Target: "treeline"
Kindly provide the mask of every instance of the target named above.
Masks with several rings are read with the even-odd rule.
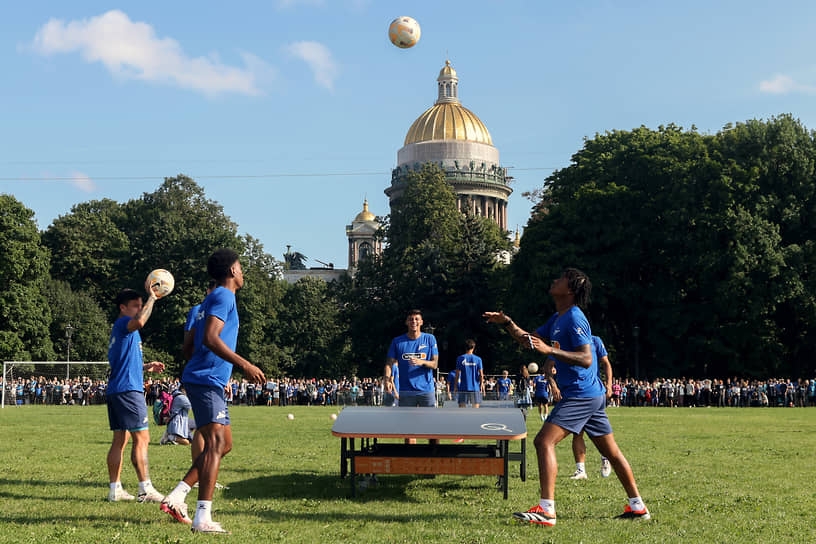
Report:
[[[502,308],[528,330],[544,322],[553,309],[547,291],[563,266],[584,268],[595,285],[589,312],[594,332],[604,338],[619,375],[759,376],[808,375],[814,371],[816,236],[815,136],[789,115],[765,121],[747,121],[711,135],[673,126],[598,134],[585,142],[566,168],[555,171],[531,197],[535,204],[518,252],[507,267],[496,256],[513,254],[507,236],[486,219],[458,213],[455,196],[438,167],[427,165],[408,178],[403,196],[383,222],[384,254],[361,264],[357,276],[328,284],[310,278],[289,286],[280,278],[281,264],[267,253],[257,239],[237,233],[237,227],[190,177],[169,178],[154,192],[125,203],[103,200],[79,203],[40,233],[29,210],[10,195],[0,197],[0,359],[64,360],[66,352],[65,326],[73,325],[71,359],[105,360],[110,324],[117,313],[112,296],[124,286],[142,289],[146,273],[157,266],[171,270],[176,278],[176,292],[158,303],[143,335],[146,358],[166,361],[174,373],[180,371],[182,325],[188,309],[202,299],[207,282],[206,259],[215,247],[234,247],[242,254],[247,286],[238,293],[241,321],[238,350],[270,374],[326,376],[379,374],[390,339],[402,332],[405,311],[417,306],[440,343],[443,370],[451,368],[465,338],[474,337],[490,372],[516,368],[530,359],[497,328],[486,327],[479,315],[486,309]]]

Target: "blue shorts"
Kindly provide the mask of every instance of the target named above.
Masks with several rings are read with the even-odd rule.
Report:
[[[566,398],[557,403],[548,417],[547,421],[575,434],[585,431],[590,438],[607,435],[613,432],[606,413],[606,395],[589,398]]]
[[[474,405],[482,403],[482,396],[480,391],[458,391],[458,404],[467,404],[469,403]]]
[[[396,400],[395,396],[391,393],[385,393],[384,392],[383,397],[382,405],[386,407],[392,407],[396,405]]]
[[[230,420],[223,387],[217,386],[184,383],[183,385],[187,393],[193,412],[197,428],[201,428],[205,425],[212,423],[218,423],[224,425],[230,425]]]
[[[148,429],[148,415],[144,393],[141,391],[126,391],[126,392],[111,394],[107,395],[107,406],[110,429],[113,431],[139,431]]]
[[[535,396],[533,400],[536,405],[545,405],[549,403],[549,399],[548,396]]]
[[[399,405],[401,407],[436,407],[436,397],[435,392],[431,391],[426,392],[410,391],[412,392],[407,391],[403,392],[400,392]]]

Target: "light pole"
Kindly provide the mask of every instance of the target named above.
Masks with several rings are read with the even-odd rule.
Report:
[[[634,325],[632,330],[632,334],[634,341],[634,350],[635,378],[639,380],[639,337],[640,329],[638,325]]]
[[[70,323],[65,326],[65,335],[67,339],[67,363],[66,367],[67,369],[66,380],[70,379],[70,358],[71,340],[72,334],[74,329]]]

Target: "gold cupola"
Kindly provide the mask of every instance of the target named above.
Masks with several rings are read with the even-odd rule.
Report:
[[[449,60],[446,60],[445,65],[441,70],[437,79],[438,85],[438,97],[434,105],[419,116],[411,126],[405,138],[404,145],[435,140],[458,140],[492,145],[492,140],[486,127],[476,115],[461,104],[458,97],[458,77]]]
[[[363,210],[355,217],[354,222],[371,221],[376,221],[376,216],[370,212],[368,206],[367,199],[364,199]]]

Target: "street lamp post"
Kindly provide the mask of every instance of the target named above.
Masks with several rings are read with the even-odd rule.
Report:
[[[70,359],[71,339],[74,329],[70,323],[65,326],[65,334],[67,341],[67,361],[66,370],[67,368],[66,380],[70,379]]]
[[[639,380],[639,337],[640,329],[638,325],[634,325],[632,330],[632,334],[634,341],[634,352],[635,378]]]

